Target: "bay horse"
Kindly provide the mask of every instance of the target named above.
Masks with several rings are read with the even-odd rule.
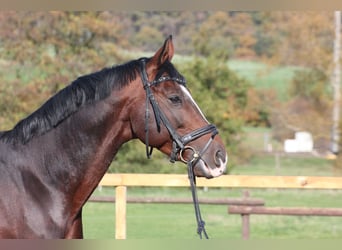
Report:
[[[80,77],[46,101],[42,106],[26,118],[22,120],[11,130],[0,133],[0,238],[83,238],[82,225],[82,208],[104,175],[121,145],[132,139],[139,139],[149,148],[156,148],[170,157],[172,161],[194,162],[193,169],[195,176],[210,178],[219,176],[224,173],[228,159],[224,145],[214,125],[209,124],[187,89],[184,77],[178,72],[171,62],[174,52],[171,35],[165,41],[162,47],[150,58],[141,58],[124,64],[103,69],[97,72]],[[148,157],[152,152],[148,149]]]

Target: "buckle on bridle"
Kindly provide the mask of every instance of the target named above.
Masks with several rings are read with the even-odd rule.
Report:
[[[201,157],[200,156],[199,152],[196,151],[193,147],[189,146],[186,146],[180,150],[179,155],[181,161],[187,164],[192,163],[197,160],[197,159]],[[187,161],[183,155],[185,152],[185,151],[189,151],[188,150],[192,151],[192,159],[188,160]]]

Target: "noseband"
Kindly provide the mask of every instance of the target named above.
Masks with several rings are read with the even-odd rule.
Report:
[[[161,128],[161,122],[165,126],[169,133],[172,140],[172,150],[170,156],[170,160],[173,164],[178,158],[188,165],[188,174],[192,190],[192,195],[194,203],[196,216],[198,227],[197,232],[202,239],[202,231],[208,240],[208,236],[203,225],[205,224],[201,217],[198,201],[196,190],[196,183],[195,176],[193,172],[193,168],[207,150],[215,137],[218,133],[216,126],[212,124],[207,125],[182,136],[178,134],[170,122],[160,108],[152,92],[151,87],[160,83],[168,81],[176,82],[183,85],[186,83],[185,79],[178,78],[178,77],[162,76],[159,79],[149,82],[146,70],[146,60],[141,58],[140,71],[141,77],[146,94],[145,124],[145,141],[147,158],[150,158],[152,154],[153,148],[149,146],[149,120],[150,114],[149,107],[149,103],[151,104],[155,119],[158,133]],[[207,134],[211,134],[210,138],[201,151],[197,151],[194,147],[187,146],[187,144]],[[187,160],[184,156],[186,151],[192,151],[192,159]]]

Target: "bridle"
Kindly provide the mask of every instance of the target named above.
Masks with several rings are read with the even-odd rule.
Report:
[[[150,115],[148,102],[152,107],[157,127],[157,131],[160,132],[161,126],[161,122],[165,126],[169,133],[172,140],[172,151],[170,157],[170,162],[174,162],[177,160],[177,156],[179,153],[179,157],[184,163],[193,162],[198,158],[201,158],[212,142],[214,138],[218,133],[215,125],[209,124],[201,128],[195,130],[189,133],[182,136],[179,135],[160,108],[152,92],[151,87],[160,83],[168,81],[173,81],[183,85],[187,82],[185,80],[177,77],[161,76],[159,79],[149,82],[146,71],[146,63],[145,59],[141,59],[141,77],[146,94],[145,124],[145,135],[146,153],[148,158],[150,158],[152,151],[152,146],[150,149],[149,142],[149,119]],[[198,152],[192,147],[186,145],[189,143],[211,132],[211,136],[209,140],[202,150]],[[182,154],[188,149],[193,151],[193,159],[186,161]]]
[[[140,72],[142,81],[146,94],[145,123],[145,141],[147,158],[150,158],[152,154],[153,148],[149,146],[149,120],[150,114],[149,107],[149,103],[151,104],[155,119],[158,133],[161,128],[161,123],[165,126],[172,140],[172,150],[170,156],[170,161],[175,162],[178,158],[188,165],[188,176],[190,181],[197,223],[198,227],[197,232],[202,239],[202,231],[207,239],[209,239],[204,227],[205,224],[201,217],[196,189],[196,181],[193,169],[196,164],[207,150],[215,137],[218,133],[216,126],[212,124],[207,125],[182,136],[178,134],[168,119],[160,108],[152,92],[151,87],[160,83],[168,81],[172,81],[183,85],[187,82],[185,80],[177,77],[163,76],[150,82],[147,75],[146,68],[146,59],[140,59]],[[211,134],[211,135],[208,141],[201,151],[198,151],[193,147],[186,145],[189,143],[207,134]],[[188,160],[185,159],[184,154],[188,150],[192,151],[192,159]]]

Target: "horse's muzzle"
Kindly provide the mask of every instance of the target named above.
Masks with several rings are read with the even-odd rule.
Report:
[[[228,155],[225,151],[224,154],[222,151],[218,151],[214,154],[213,161],[211,162],[215,163],[209,165],[207,161],[206,161],[204,157],[198,160],[198,161],[194,166],[194,173],[197,177],[201,177],[212,178],[217,177],[225,173],[226,171],[228,160]]]

